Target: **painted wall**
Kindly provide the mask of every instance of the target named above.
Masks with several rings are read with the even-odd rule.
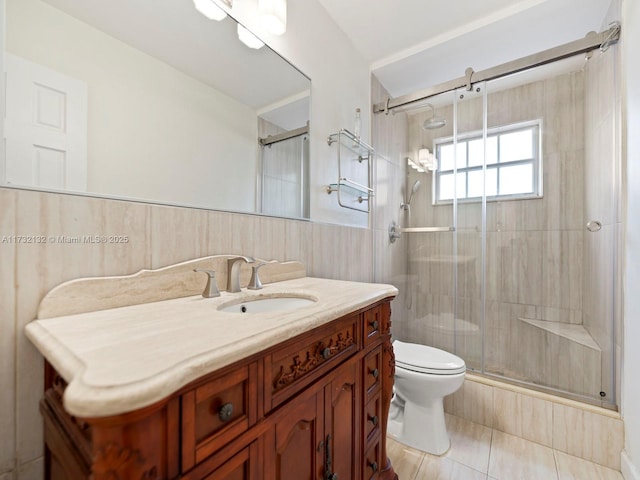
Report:
[[[312,141],[312,217],[317,223],[195,209],[170,207],[130,202],[0,188],[0,305],[0,476],[0,480],[42,479],[42,424],[37,403],[42,394],[43,360],[23,334],[24,325],[35,318],[39,302],[45,293],[62,282],[78,277],[129,274],[144,268],[154,268],[200,256],[223,253],[248,254],[266,259],[299,260],[306,264],[309,275],[363,281],[373,281],[372,247],[374,238],[370,230],[362,227],[368,224],[368,215],[341,209],[321,188],[336,178],[335,151],[325,143],[326,135],[353,124],[353,112],[357,106],[363,109],[363,132],[368,138],[370,77],[367,64],[315,0],[289,2],[289,22],[287,34],[278,38],[264,38],[312,79],[311,133]],[[128,235],[127,244],[87,245],[51,244],[27,245],[3,240],[4,235],[86,235]],[[237,2],[238,10],[256,8],[256,0]],[[382,196],[378,201],[383,208],[386,201]],[[0,11],[4,11],[4,0],[0,0]]]
[[[279,37],[268,34],[261,26],[257,16],[257,0],[245,0],[233,3],[233,16],[241,23],[248,27],[285,58],[295,65],[312,80],[310,133],[310,163],[311,219],[316,221],[364,226],[368,225],[367,214],[338,207],[335,194],[326,195],[325,186],[336,182],[338,174],[337,166],[336,147],[327,145],[326,138],[343,127],[353,131],[355,108],[362,108],[362,139],[368,143],[370,127],[370,101],[369,66],[355,49],[347,37],[330,18],[328,14],[317,1],[289,1],[287,33]]]
[[[625,424],[625,450],[622,457],[622,470],[626,480],[640,480],[640,390],[636,368],[640,363],[640,351],[637,347],[640,342],[640,298],[637,294],[640,290],[640,226],[638,222],[640,215],[640,184],[637,180],[640,176],[640,138],[636,132],[640,132],[640,97],[638,93],[640,78],[640,64],[637,60],[640,56],[640,4],[634,0],[622,0],[622,42],[623,122],[626,151],[622,153],[626,161],[626,178],[629,179],[626,190],[626,238],[624,246],[625,257],[623,349],[622,412]]]

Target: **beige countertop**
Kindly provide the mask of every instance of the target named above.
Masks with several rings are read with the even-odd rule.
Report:
[[[397,295],[397,289],[390,285],[353,282],[304,277],[265,285],[263,289],[232,294],[225,292],[218,298],[188,297],[32,321],[24,328],[28,337],[68,384],[64,397],[64,406],[69,413],[81,417],[99,417],[125,413],[160,401],[193,380],[377,301]],[[301,296],[316,299],[315,303],[295,310],[252,314],[224,313],[216,309],[223,305],[272,296]]]

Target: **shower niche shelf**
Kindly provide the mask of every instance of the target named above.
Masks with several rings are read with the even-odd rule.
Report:
[[[370,211],[370,199],[375,191],[371,188],[372,182],[372,164],[374,150],[371,146],[363,142],[352,133],[343,128],[339,132],[330,135],[327,140],[329,146],[336,144],[338,167],[338,177],[337,182],[329,184],[326,188],[328,194],[336,192],[338,204],[342,207],[367,213]]]

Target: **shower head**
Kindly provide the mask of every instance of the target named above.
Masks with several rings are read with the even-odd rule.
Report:
[[[401,206],[404,210],[409,210],[413,197],[418,190],[419,190],[420,184],[420,180],[416,180],[411,190],[410,194],[409,199],[406,203],[402,203]]]
[[[428,130],[438,129],[443,127],[446,125],[446,121],[447,120],[433,116],[432,117],[426,120],[423,124],[423,129]]]
[[[446,120],[442,118],[436,116],[435,107],[431,104],[426,104],[431,108],[432,112],[431,118],[426,119],[422,126],[424,130],[429,130],[438,129],[444,127],[446,124]]]

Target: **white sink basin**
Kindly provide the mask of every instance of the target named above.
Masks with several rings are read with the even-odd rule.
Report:
[[[243,313],[247,314],[256,313],[262,313],[293,310],[313,304],[315,300],[307,298],[295,297],[275,297],[273,298],[266,298],[246,301],[229,305],[223,305],[217,309],[222,312],[233,313]]]

